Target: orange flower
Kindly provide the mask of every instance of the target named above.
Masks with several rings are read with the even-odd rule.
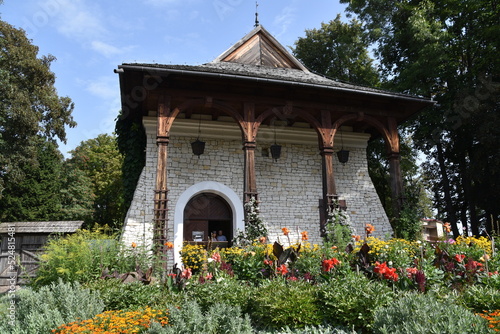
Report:
[[[360,241],[361,239],[362,238],[358,235],[352,235],[352,238],[356,241]]]
[[[444,227],[446,232],[449,233],[451,232],[451,226],[449,222],[447,222],[443,224],[443,228]]]
[[[168,249],[172,249],[174,246],[175,245],[171,242],[167,242],[164,244],[167,248]]]
[[[304,232],[301,232],[302,239],[303,241],[308,240],[308,232],[306,231],[302,231]]]
[[[330,272],[333,268],[341,263],[338,259],[334,258],[330,258],[332,259],[326,259],[322,261],[322,270],[325,272]]]
[[[288,267],[287,269],[286,265],[282,264],[282,265],[277,268],[276,267],[277,272],[281,274],[283,276],[287,274],[288,272]]]
[[[267,240],[268,239],[264,236],[263,236],[259,238],[259,242],[263,244],[265,244]]]
[[[138,245],[134,242],[132,242],[131,246],[132,248],[136,248],[137,246]]]
[[[289,232],[289,229],[285,227],[281,229],[283,230],[282,231],[285,236],[288,236]]]
[[[368,235],[374,232],[375,230],[374,226],[371,224],[366,224],[365,229],[367,235]]]

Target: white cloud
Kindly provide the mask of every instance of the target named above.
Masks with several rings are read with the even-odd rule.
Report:
[[[88,81],[82,83],[87,86],[86,89],[88,91],[93,95],[103,99],[109,100],[110,101],[117,98],[119,94],[118,80],[116,76],[112,75],[113,76],[102,76],[96,79]]]
[[[55,4],[54,11],[56,27],[60,33],[69,38],[85,41],[102,37],[108,34],[108,33],[103,22],[100,18],[102,17],[102,10],[98,5],[94,4],[91,6],[84,1],[86,0],[52,0],[51,2]],[[43,7],[43,3],[41,1],[39,6]]]
[[[131,46],[124,48],[119,48],[109,44],[101,41],[96,40],[91,42],[91,48],[95,51],[103,55],[108,58],[116,55],[123,54],[134,48]]]
[[[292,25],[296,18],[296,15],[297,9],[295,6],[296,1],[292,1],[294,2],[290,5],[284,8],[283,9],[279,15],[275,17],[273,24],[279,26],[280,28],[280,32],[276,34],[276,38],[286,33],[290,25]]]

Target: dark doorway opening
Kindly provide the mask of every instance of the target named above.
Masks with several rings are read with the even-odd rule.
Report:
[[[188,202],[184,210],[184,241],[209,241],[211,231],[222,231],[229,242],[228,247],[233,237],[233,214],[229,205],[221,196],[211,193],[203,193],[195,196]]]

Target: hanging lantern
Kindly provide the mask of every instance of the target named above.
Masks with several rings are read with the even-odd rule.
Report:
[[[199,140],[199,139],[201,132],[201,113],[200,115],[199,122],[198,137],[195,141],[191,143],[193,154],[199,157],[204,153],[205,146],[205,142]]]
[[[337,152],[337,154],[339,162],[344,164],[348,162],[349,156],[349,151],[342,148],[342,149]]]
[[[193,154],[199,157],[200,155],[204,153],[205,143],[205,142],[199,140],[199,137],[197,140],[191,143]]]
[[[280,158],[281,152],[281,145],[279,145],[275,143],[276,144],[271,145],[270,150],[271,150],[271,154],[272,158],[276,161]]]

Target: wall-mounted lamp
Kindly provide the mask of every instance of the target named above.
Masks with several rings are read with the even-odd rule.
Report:
[[[343,144],[342,131],[340,131],[341,141],[341,150],[338,151],[337,154],[338,159],[340,163],[344,164],[348,162],[349,156],[349,151],[343,149]]]
[[[275,142],[274,144],[270,146],[271,154],[271,155],[275,162],[276,161],[280,158],[281,152],[281,145],[278,145],[276,139],[276,129],[274,124],[273,123],[274,131]]]
[[[199,139],[201,132],[201,115],[200,113],[199,126],[198,137],[195,141],[191,143],[193,154],[199,157],[204,153],[205,146],[205,142],[199,140]]]

